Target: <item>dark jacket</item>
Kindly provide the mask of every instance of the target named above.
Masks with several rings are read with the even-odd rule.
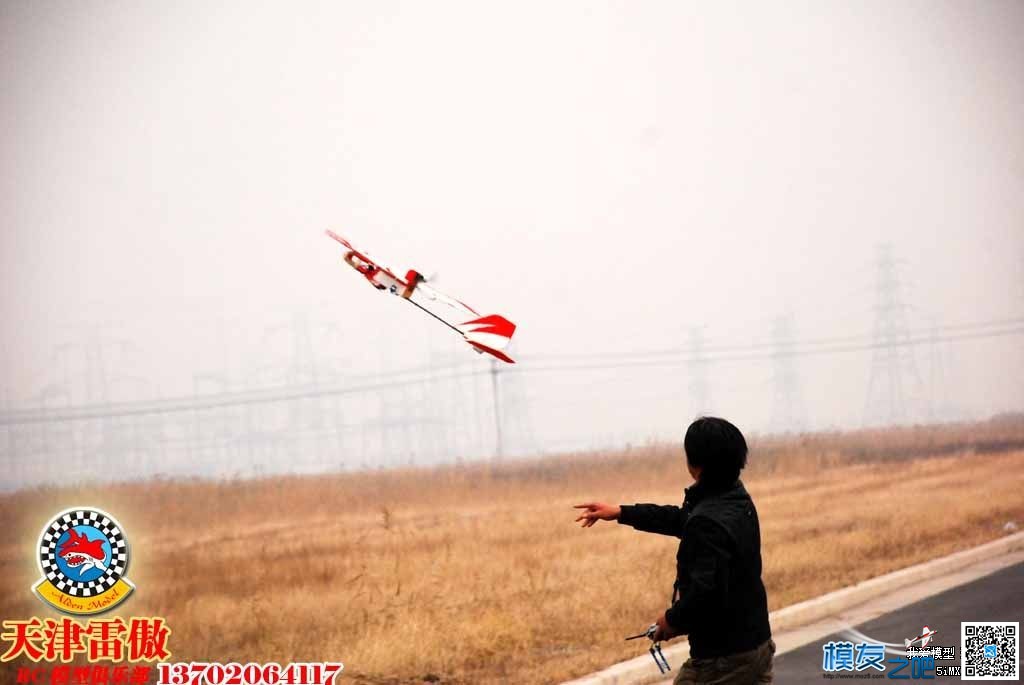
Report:
[[[677,569],[671,608],[666,611],[666,620],[678,633],[688,635],[691,655],[696,658],[712,658],[751,650],[770,638],[766,593],[761,578],[760,530],[756,508],[740,480],[729,487],[713,489],[700,482],[686,489],[683,506],[647,504],[622,505],[619,522],[637,529],[682,538],[677,553]]]

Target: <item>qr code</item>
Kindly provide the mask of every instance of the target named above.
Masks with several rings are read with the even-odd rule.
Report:
[[[1019,622],[961,622],[961,679],[966,680],[1019,680]]]

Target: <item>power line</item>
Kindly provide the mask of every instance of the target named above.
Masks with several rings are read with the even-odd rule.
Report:
[[[405,379],[359,385],[283,388],[229,393],[207,396],[184,397],[145,402],[115,403],[64,408],[59,411],[32,409],[10,411],[0,416],[0,426],[43,422],[51,420],[83,420],[123,416],[198,411],[228,407],[292,401],[320,397],[352,394],[374,390],[399,387],[429,379]],[[443,380],[483,375],[490,372],[484,369],[435,377],[429,380]]]
[[[397,387],[418,382],[449,380],[484,376],[491,374],[490,368],[481,368],[424,377],[414,377],[430,366],[398,371],[377,377],[385,380],[353,385],[283,386],[272,388],[138,402],[110,403],[64,407],[59,409],[39,408],[12,410],[0,414],[0,426],[97,419],[152,414],[163,414],[292,401],[320,397],[341,396]],[[899,340],[827,346],[817,346],[820,341],[795,342],[791,348],[766,348],[759,344],[733,347],[737,354],[706,355],[706,346],[698,355],[690,354],[667,357],[658,351],[645,355],[623,354],[600,363],[572,364],[531,364],[532,357],[521,358],[521,363],[501,371],[510,374],[601,370],[632,368],[666,368],[686,365],[774,359],[781,356],[805,357],[881,349],[888,346],[904,347],[941,342],[995,338],[1024,334],[1024,325],[990,330],[987,322],[978,326],[984,330],[948,334],[944,336],[926,335]],[[451,370],[467,366],[473,362],[462,362],[448,365]]]
[[[680,356],[666,359],[648,358],[635,358],[631,355],[627,355],[630,359],[610,362],[570,365],[525,366],[521,368],[509,369],[507,373],[529,373],[547,371],[563,371],[609,369],[644,367],[668,367],[688,364],[696,361],[715,362],[764,360],[770,359],[777,355],[802,357],[871,350],[887,346],[906,347],[922,344],[960,340],[992,338],[1024,334],[1024,326],[1004,330],[975,332],[956,334],[941,337],[925,336],[906,339],[889,343],[866,343],[807,349],[794,348],[777,352],[753,352],[746,354],[738,354],[695,357]]]
[[[674,356],[684,351],[685,347],[671,347],[632,352],[600,352],[571,354],[565,353],[542,353],[528,356],[530,361],[549,361],[637,357]],[[907,331],[911,337],[926,335],[948,331],[998,327],[1011,325],[1024,324],[1024,316],[1003,319],[938,326],[931,326],[925,329]],[[793,340],[792,345],[800,347],[824,346],[860,342],[872,339],[872,335],[864,334],[816,338],[801,341]],[[778,342],[773,339],[767,341],[738,345],[734,344],[702,345],[702,352],[710,353],[776,349]]]

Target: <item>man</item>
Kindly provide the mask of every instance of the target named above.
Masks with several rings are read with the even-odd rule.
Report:
[[[676,674],[675,685],[710,683],[735,685],[773,682],[772,664],[775,647],[769,627],[766,594],[761,578],[760,530],[756,509],[739,476],[747,461],[747,445],[741,432],[731,423],[721,418],[702,417],[690,424],[684,442],[688,470],[697,483],[685,489],[683,506],[647,504],[615,505],[593,502],[575,506],[584,510],[576,520],[589,528],[599,520],[614,520],[639,530],[682,538],[677,553],[676,579],[670,608],[657,618],[655,640],[669,640],[680,635],[689,635],[690,657]]]

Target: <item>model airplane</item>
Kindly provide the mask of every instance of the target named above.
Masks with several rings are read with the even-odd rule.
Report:
[[[515,363],[504,351],[510,342],[516,326],[502,316],[494,314],[483,316],[464,303],[426,285],[424,277],[415,270],[409,270],[403,278],[358,250],[344,238],[328,230],[327,235],[347,248],[344,261],[363,276],[374,288],[400,296],[457,332],[479,353],[487,353],[507,363]]]
[[[937,631],[930,630],[928,626],[924,626],[922,629],[922,634],[916,638],[912,639],[904,639],[905,647],[909,647],[917,643],[923,648],[927,646],[937,632]]]

